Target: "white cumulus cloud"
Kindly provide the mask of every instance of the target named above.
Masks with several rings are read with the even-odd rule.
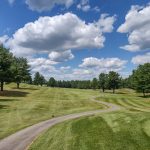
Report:
[[[51,10],[55,5],[63,5],[67,8],[68,8],[72,5],[74,1],[72,0],[26,0],[26,4],[28,5],[31,10],[37,11],[39,12]]]
[[[134,64],[139,65],[139,64],[150,63],[150,52],[147,53],[143,55],[138,55],[132,58],[131,62]]]
[[[50,53],[54,51],[61,52],[70,49],[78,49],[89,48],[87,49],[94,48],[102,48],[104,45],[105,38],[103,34],[106,32],[111,32],[113,28],[113,24],[115,21],[115,16],[111,17],[112,16],[106,16],[102,15],[99,21],[91,23],[87,23],[79,18],[79,17],[72,13],[67,13],[63,15],[58,15],[51,17],[41,17],[37,20],[34,22],[27,23],[24,27],[17,30],[14,34],[12,38],[11,37],[7,43],[7,45],[15,55],[20,56],[31,55],[37,53]],[[108,22],[109,24],[105,23]]]
[[[127,61],[119,59],[120,58],[102,58],[100,59],[92,57],[87,58],[83,59],[83,63],[77,67],[74,68],[70,66],[62,66],[60,67],[54,66],[58,63],[52,61],[48,58],[39,58],[29,59],[29,65],[31,65],[32,74],[38,71],[41,73],[48,79],[51,77],[55,77],[58,80],[90,80],[95,77],[98,77],[99,74],[103,72],[107,73],[110,71],[115,71],[121,73],[122,73],[122,69],[125,68]]]
[[[5,44],[9,38],[7,35],[3,35],[5,36],[1,36],[0,39],[0,44]]]
[[[29,66],[30,64],[31,69],[31,73],[39,72],[44,75],[46,76],[50,76],[51,73],[56,73],[58,72],[55,67],[54,65],[58,64],[57,63],[57,62],[52,61],[46,58],[29,58],[28,61]]]
[[[97,23],[96,23],[99,28],[101,29],[101,31],[105,33],[105,32],[109,33],[113,31],[114,28],[113,25],[116,19],[116,16],[109,17],[109,15],[107,14],[102,14],[100,18]]]
[[[121,48],[129,51],[134,51],[149,50],[150,48],[150,6],[148,3],[148,5],[144,7],[145,6],[132,6],[130,10],[127,14],[125,18],[125,22],[119,27],[117,31],[121,33],[127,33],[129,34],[128,38],[129,44],[124,46],[121,46]]]
[[[108,71],[113,70],[119,70],[123,69],[125,65],[127,62],[126,60],[122,60],[118,58],[99,58],[101,59],[93,57],[89,57],[84,59],[83,58],[83,63],[79,65],[80,67],[87,68],[99,68],[99,70],[104,70]]]
[[[82,9],[81,10],[86,12],[90,10],[91,6],[89,4],[89,0],[81,0],[79,4],[77,6],[78,9]]]
[[[57,62],[62,62],[70,60],[74,58],[74,56],[71,52],[71,50],[66,50],[68,51],[56,52],[54,51],[49,54],[49,55],[50,60]]]

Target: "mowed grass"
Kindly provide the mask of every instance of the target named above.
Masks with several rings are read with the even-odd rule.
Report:
[[[38,138],[31,146],[29,150],[150,150],[150,114],[146,113],[139,113],[141,114],[122,112],[115,112],[117,113],[105,114],[97,116],[88,117],[70,121],[57,125],[47,131]]]
[[[105,93],[100,93],[97,99],[98,100],[109,102],[120,105],[124,108],[120,111],[113,112],[104,114],[101,114],[89,117],[85,117],[78,119],[62,123],[51,128],[47,131],[39,136],[34,142],[31,146],[29,150],[88,150],[150,150],[150,98],[145,98],[141,97],[141,94],[136,94],[133,90],[125,89],[117,90],[117,94],[113,94],[108,91]]]
[[[112,103],[119,105],[128,110],[134,111],[135,110],[150,112],[150,96],[148,96],[145,98],[141,96],[143,94],[139,94],[134,91],[135,90],[127,89],[122,89],[118,90],[116,94],[112,94],[108,91],[105,92],[107,93],[102,93],[95,99],[107,102]]]
[[[15,88],[17,84],[11,84],[9,85],[5,85],[5,90],[4,92],[0,92],[0,139],[1,139],[21,129],[39,122],[54,117],[66,114],[68,114],[85,111],[99,109],[103,109],[105,106],[95,103],[91,102],[90,100],[93,95],[98,95],[98,91],[89,90],[67,89],[40,87],[31,85],[21,84],[21,88],[19,90]]]

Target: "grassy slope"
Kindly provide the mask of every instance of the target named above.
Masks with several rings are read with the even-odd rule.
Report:
[[[22,84],[20,90],[14,89],[16,87],[15,83],[10,85],[6,85],[5,87],[6,91],[2,92],[0,92],[0,138],[6,137],[6,136],[11,134],[23,128],[36,123],[40,121],[52,118],[53,116],[57,116],[61,115],[90,110],[101,109],[105,107],[101,105],[97,105],[97,103],[94,103],[88,100],[94,95],[98,95],[98,92],[91,90],[85,90],[67,89],[51,88],[34,86]]]
[[[150,98],[143,98],[138,96],[134,91],[125,89],[127,90],[119,90],[118,92],[119,94],[101,93],[99,99],[105,101],[111,102],[122,106],[127,109],[122,111],[117,112],[89,117],[85,117],[80,119],[69,121],[55,126],[47,131],[43,134],[31,145],[30,150],[63,150],[61,149],[68,150],[148,150],[150,149]],[[134,108],[142,109],[139,112],[132,108]],[[144,112],[143,110],[148,111],[148,112]]]

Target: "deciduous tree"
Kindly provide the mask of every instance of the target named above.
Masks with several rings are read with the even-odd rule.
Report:
[[[142,92],[144,97],[145,97],[145,93],[148,92],[150,92],[150,63],[147,63],[143,65],[139,65],[139,67],[135,70],[133,72],[132,77],[133,89],[134,87],[137,91]]]
[[[108,75],[104,73],[101,73],[99,76],[99,84],[100,88],[103,90],[104,93],[106,86],[107,88],[108,76]]]
[[[17,84],[17,88],[19,88],[20,83],[23,81],[25,81],[29,78],[30,74],[29,71],[30,73],[28,62],[27,64],[27,59],[23,58],[18,58],[14,57],[12,68],[14,79]]]
[[[1,45],[0,46],[0,79],[1,87],[1,91],[3,91],[3,88],[4,82],[10,81],[12,77],[11,67],[13,60],[13,56],[9,51],[9,50],[5,48]]]
[[[48,82],[48,86],[53,87],[57,86],[56,85],[56,80],[52,77],[51,77]]]
[[[98,88],[98,80],[95,78],[93,78],[92,83],[91,82],[92,87],[94,90]]]
[[[119,74],[113,71],[110,71],[108,75],[108,80],[109,86],[112,90],[113,88],[113,93],[115,93],[115,90],[118,86],[120,80],[119,76],[121,76]]]

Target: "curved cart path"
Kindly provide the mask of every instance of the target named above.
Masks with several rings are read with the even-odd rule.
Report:
[[[121,108],[121,107],[111,103],[98,101],[93,98],[92,101],[95,102],[102,104],[107,106],[108,108],[100,110],[97,110],[84,112],[72,114],[67,115],[59,117],[44,121],[26,128],[11,135],[1,140],[0,141],[0,150],[24,150],[28,148],[28,147],[37,136],[44,131],[49,128],[59,123],[63,122],[67,120],[79,118],[84,116],[88,116],[93,115],[99,113],[105,113],[120,110]]]

